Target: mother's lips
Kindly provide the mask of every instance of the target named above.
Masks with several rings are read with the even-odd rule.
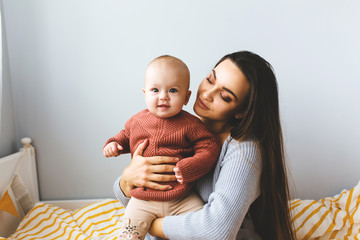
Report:
[[[205,102],[203,102],[205,101],[200,98],[198,98],[198,103],[199,107],[205,109],[205,110],[209,110],[209,108]]]

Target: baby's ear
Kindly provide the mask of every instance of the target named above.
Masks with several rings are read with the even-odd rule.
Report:
[[[185,101],[184,100],[184,105],[188,105],[187,104],[189,100],[191,95],[191,91],[189,89],[186,94]]]

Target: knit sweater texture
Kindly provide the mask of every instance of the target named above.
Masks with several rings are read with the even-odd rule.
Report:
[[[261,158],[261,154],[260,147],[257,141],[247,141],[239,142],[233,139],[229,136],[224,143],[216,166],[213,170],[197,181],[195,189],[205,204],[202,210],[178,216],[168,216],[164,218],[162,227],[165,234],[170,240],[191,239],[203,240],[214,239],[222,239],[226,240],[241,239],[260,239],[253,228],[250,217],[246,214],[251,204],[260,194]],[[125,207],[129,199],[123,193],[119,185],[120,177],[115,180],[113,189],[116,197]],[[153,237],[148,234],[145,238],[153,240],[161,238]]]
[[[190,239],[204,240],[215,239],[234,240],[232,239],[259,239],[252,226],[251,220],[247,214],[249,208],[251,204],[260,194],[261,156],[259,145],[257,141],[249,141],[239,142],[233,139],[229,136],[224,143],[222,147],[219,159],[214,170],[210,172],[203,177],[196,183],[195,190],[200,196],[205,203],[203,210],[178,216],[169,216],[164,218],[163,223],[163,230],[166,236],[171,240]],[[125,207],[130,199],[124,195],[119,185],[121,176],[116,179],[113,189],[115,196]],[[147,234],[146,239],[150,240],[160,239]]]
[[[160,191],[148,188],[136,188],[130,191],[130,195],[143,200],[168,201],[182,197],[192,189],[194,182],[207,173],[215,166],[220,152],[220,146],[214,135],[208,131],[205,125],[198,118],[183,110],[175,116],[168,118],[160,118],[152,114],[146,109],[135,115],[125,123],[125,129],[121,130],[117,135],[107,140],[106,145],[111,142],[117,142],[124,148],[119,154],[130,153],[133,155],[138,146],[146,139],[150,141],[143,153],[143,157],[160,156],[168,156],[177,157],[180,159],[175,166],[179,168],[183,178],[183,185],[176,181],[172,182],[164,182],[163,184],[171,185],[172,189],[167,191]]]

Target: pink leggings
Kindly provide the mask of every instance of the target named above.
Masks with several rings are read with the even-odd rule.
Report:
[[[172,215],[178,215],[202,209],[204,204],[200,198],[193,192],[191,192],[182,198],[170,201],[163,202],[157,201],[149,201],[137,199],[133,197],[130,200],[126,208],[123,220],[123,224],[120,230],[120,234],[119,239],[144,239],[147,232],[150,227],[153,220],[157,218]]]

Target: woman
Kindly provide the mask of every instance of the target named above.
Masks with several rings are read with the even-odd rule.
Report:
[[[263,239],[294,239],[291,226],[288,205],[289,193],[285,168],[281,127],[279,117],[278,94],[276,79],[271,66],[267,61],[253,53],[244,51],[230,54],[223,57],[211,72],[200,84],[194,106],[194,111],[207,126],[218,138],[223,145],[217,165],[213,171],[198,181],[196,190],[205,203],[203,209],[180,216],[171,216],[155,220],[150,230],[151,235],[172,239],[256,239],[256,233]],[[135,187],[147,187],[166,191],[167,187],[156,183],[162,181],[175,181],[175,176],[160,174],[164,172],[172,172],[174,159],[170,157],[160,157],[144,158],[140,155],[147,143],[140,145],[130,165],[125,169],[121,178],[117,179],[114,185],[114,192],[117,198],[126,206],[130,190]]]

